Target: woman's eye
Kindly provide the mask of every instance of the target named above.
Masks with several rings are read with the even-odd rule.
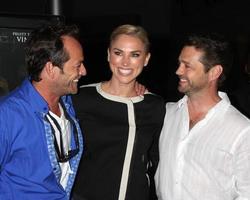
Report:
[[[132,57],[139,57],[141,55],[138,53],[134,53],[133,52]]]

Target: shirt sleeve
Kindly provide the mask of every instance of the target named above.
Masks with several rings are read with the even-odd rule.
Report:
[[[7,152],[9,151],[8,138],[7,140],[8,135],[7,131],[6,122],[7,119],[4,117],[7,115],[5,115],[3,110],[0,110],[0,148],[1,146],[0,151],[0,175],[1,177],[1,172],[4,166],[5,161],[6,163],[8,153]]]
[[[238,196],[237,200],[246,200],[250,199],[250,127],[248,127],[244,132],[242,136],[238,141],[235,148],[235,151],[233,163],[234,169],[233,173],[233,177],[235,184],[235,188],[238,195]]]
[[[9,121],[6,118],[6,114],[0,106],[0,199],[7,199],[11,198],[11,189],[8,184],[6,184],[2,176],[4,172],[5,165],[9,158],[10,146],[8,140],[9,134],[7,130],[7,125],[5,124]],[[10,123],[8,124],[13,125],[11,121],[8,122]]]

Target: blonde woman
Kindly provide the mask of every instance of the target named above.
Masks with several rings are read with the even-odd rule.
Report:
[[[79,94],[74,96],[73,100],[80,123],[82,127],[86,145],[85,152],[78,170],[77,180],[75,184],[75,199],[100,200],[147,200],[150,196],[150,187],[154,184],[150,182],[150,176],[154,174],[154,171],[158,162],[158,139],[165,113],[165,104],[161,97],[151,93],[146,93],[142,96],[138,96],[135,87],[136,79],[143,69],[148,64],[150,57],[148,36],[145,30],[141,26],[127,25],[123,25],[116,28],[112,33],[110,39],[110,44],[108,50],[108,60],[112,76],[110,80],[99,83],[81,87]],[[152,174],[148,173],[151,169]]]

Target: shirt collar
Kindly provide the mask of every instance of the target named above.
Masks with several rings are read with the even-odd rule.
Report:
[[[20,89],[23,94],[22,95],[25,100],[26,98],[32,108],[36,111],[39,112],[48,113],[49,109],[48,103],[45,100],[34,87],[28,77],[23,82]],[[70,109],[69,108],[70,105],[65,102],[68,101],[69,101],[69,95],[65,96],[62,96],[61,99],[63,104],[65,105],[66,109]]]
[[[220,96],[221,100],[221,101],[216,104],[212,109],[217,107],[217,105],[222,104],[224,104],[226,106],[231,104],[230,101],[229,97],[227,95],[225,92],[218,91],[218,95]],[[182,99],[181,99],[177,102],[178,108],[178,109],[180,108],[187,103],[188,97],[187,95],[184,95]]]
[[[20,91],[23,93],[22,95],[25,100],[26,98],[32,108],[37,111],[48,112],[48,105],[46,101],[44,99],[38,92],[34,87],[29,79],[30,78],[26,78],[22,83],[20,87]]]

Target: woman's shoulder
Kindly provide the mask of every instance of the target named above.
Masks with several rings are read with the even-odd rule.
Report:
[[[75,105],[75,103],[79,103],[88,101],[88,99],[90,99],[95,98],[95,97],[97,93],[97,92],[96,88],[99,83],[92,83],[94,84],[81,85],[78,90],[78,93],[73,95],[72,94],[72,99],[74,103]]]
[[[159,114],[162,113],[164,114],[165,112],[166,106],[165,99],[161,96],[157,94],[151,93],[147,93],[145,94],[144,95],[144,99],[145,105],[149,106],[155,112]]]
[[[86,88],[93,88],[97,87],[97,85],[101,84],[99,83],[93,83],[89,84],[81,85],[79,88],[79,90]]]
[[[146,92],[144,95],[145,100],[151,101],[157,103],[164,104],[165,106],[165,101],[163,97],[157,94],[149,92]]]
[[[97,86],[101,83],[93,83],[91,84],[81,85],[78,90],[78,93],[74,96],[81,96],[87,93],[91,92],[96,91]]]

